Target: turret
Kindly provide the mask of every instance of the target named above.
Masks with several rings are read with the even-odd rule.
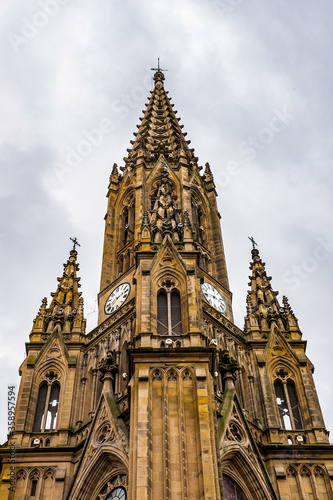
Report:
[[[84,319],[83,300],[79,291],[80,286],[80,279],[77,275],[79,268],[77,261],[77,252],[74,247],[70,252],[69,258],[64,265],[63,275],[57,279],[58,283],[56,291],[51,293],[52,299],[49,307],[47,307],[47,298],[43,299],[42,304],[34,321],[32,330],[30,336],[30,342],[35,342],[46,341],[53,332],[56,327],[60,329],[66,340],[78,340],[85,332],[86,319]]]
[[[301,333],[298,327],[298,323],[286,297],[282,299],[283,308],[280,304],[277,298],[278,292],[273,290],[271,283],[271,277],[266,274],[265,263],[261,260],[258,249],[254,247],[251,252],[252,256],[252,261],[249,266],[252,271],[249,284],[250,288],[247,297],[247,314],[245,318],[245,332],[249,335],[252,340],[266,338],[272,329],[274,323],[288,341],[288,339],[297,340],[301,338]]]

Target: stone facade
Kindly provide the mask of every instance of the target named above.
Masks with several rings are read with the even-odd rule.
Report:
[[[306,344],[287,298],[280,303],[257,249],[253,248],[245,325],[242,330],[233,323],[232,296],[229,287],[214,180],[210,166],[200,167],[164,88],[164,75],[159,69],[154,76],[155,86],[123,167],[113,166],[109,184],[97,328],[87,334],[78,274],[77,253],[74,245],[50,304],[44,299],[35,319],[27,347],[27,358],[19,369],[22,377],[16,409],[15,428],[0,450],[2,463],[0,499],[154,500],[332,499],[333,456],[312,377],[313,367],[305,353]],[[11,443],[15,443],[15,488],[11,488]]]

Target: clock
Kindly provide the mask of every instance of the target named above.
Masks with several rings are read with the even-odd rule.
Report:
[[[219,291],[211,284],[207,282],[204,282],[201,286],[202,292],[205,298],[209,303],[209,304],[220,312],[222,313],[226,313],[227,309],[227,305],[223,297]]]
[[[106,314],[111,314],[117,310],[126,300],[130,292],[131,287],[129,283],[123,283],[120,285],[112,291],[107,300],[105,304],[104,310]]]

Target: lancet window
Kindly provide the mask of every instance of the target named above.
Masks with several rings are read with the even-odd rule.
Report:
[[[41,477],[40,472],[38,469],[34,469],[30,474],[29,476],[29,480],[27,489],[28,495],[24,495],[20,498],[27,498],[32,499],[39,498],[41,487],[41,481],[42,481]]]
[[[46,432],[55,430],[58,412],[60,389],[60,385],[57,379],[57,374],[50,372],[40,386],[38,396],[33,431],[36,432]]]
[[[278,408],[281,426],[282,428],[287,430],[298,429],[303,429],[303,424],[298,400],[294,382],[287,377],[287,373],[283,370],[279,370],[280,377],[275,380],[274,385],[276,400]]]
[[[30,496],[31,497],[35,498],[36,497],[38,481],[35,479],[34,479],[31,481]]]
[[[171,280],[166,280],[163,287],[159,292],[157,296],[157,333],[160,335],[182,335],[181,302],[179,292],[174,287],[174,285]]]

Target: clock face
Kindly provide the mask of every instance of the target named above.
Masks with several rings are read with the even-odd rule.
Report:
[[[104,309],[106,314],[111,314],[119,308],[126,300],[130,292],[131,287],[129,283],[124,283],[120,285],[110,294],[105,304],[105,308]]]
[[[202,292],[205,298],[209,303],[211,305],[220,312],[225,314],[227,310],[227,306],[225,301],[222,295],[221,294],[214,286],[207,282],[204,282],[201,286]]]

